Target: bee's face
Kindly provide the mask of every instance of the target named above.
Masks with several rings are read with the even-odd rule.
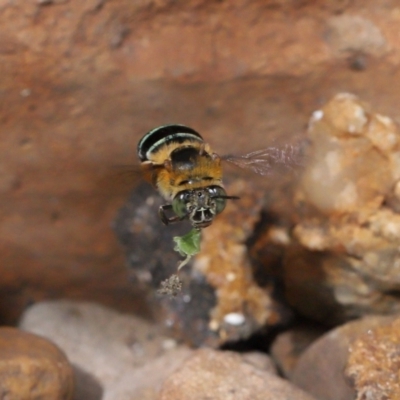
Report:
[[[223,211],[226,205],[226,198],[227,196],[225,190],[219,186],[209,186],[197,189],[180,191],[175,197],[172,202],[172,206],[175,213],[182,218],[188,218],[192,225],[196,228],[204,228],[210,225],[215,216]]]

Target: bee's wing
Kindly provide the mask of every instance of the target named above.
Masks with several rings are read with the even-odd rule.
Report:
[[[293,170],[303,165],[302,149],[300,145],[285,145],[281,146],[273,146],[243,155],[229,155],[221,157],[223,160],[245,169],[249,169],[258,174],[263,175],[267,175],[274,171],[277,168],[282,167]]]
[[[97,175],[92,182],[93,183],[92,187],[96,193],[97,190],[101,192],[105,190],[109,192],[120,193],[124,194],[133,189],[136,184],[142,179],[149,180],[149,168],[144,168],[139,165],[114,165],[99,171]]]

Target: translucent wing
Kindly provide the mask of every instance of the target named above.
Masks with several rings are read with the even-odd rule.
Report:
[[[294,170],[298,167],[303,165],[302,160],[302,153],[300,145],[285,145],[283,146],[273,146],[260,150],[259,150],[243,155],[236,156],[230,155],[221,158],[222,159],[244,169],[249,169],[258,174],[263,175],[267,175],[274,171],[277,168],[282,167]]]
[[[96,192],[100,192],[120,194],[125,194],[132,190],[140,180],[147,178],[145,170],[138,165],[114,165],[99,170],[92,181],[92,188]]]

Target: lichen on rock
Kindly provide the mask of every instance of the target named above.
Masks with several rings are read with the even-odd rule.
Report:
[[[395,320],[373,327],[355,340],[351,345],[349,349],[349,355],[345,372],[346,376],[352,382],[357,393],[355,399],[358,400],[369,398],[380,400],[389,399],[398,399],[400,391],[399,371],[400,365],[399,349],[400,343],[400,318],[395,319]]]

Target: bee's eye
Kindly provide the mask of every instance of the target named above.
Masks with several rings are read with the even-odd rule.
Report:
[[[227,196],[227,195],[225,191],[222,187],[216,186],[212,186],[209,190],[211,196],[214,200],[216,204],[216,213],[218,214],[222,212],[225,208],[226,204],[226,198],[223,197]]]
[[[186,205],[190,199],[190,195],[188,193],[182,192],[181,192],[173,199],[172,203],[172,207],[176,215],[180,216],[178,217],[183,217],[187,215],[187,207]]]
[[[226,199],[215,199],[216,203],[216,213],[218,214],[222,212],[225,208],[226,204]]]

